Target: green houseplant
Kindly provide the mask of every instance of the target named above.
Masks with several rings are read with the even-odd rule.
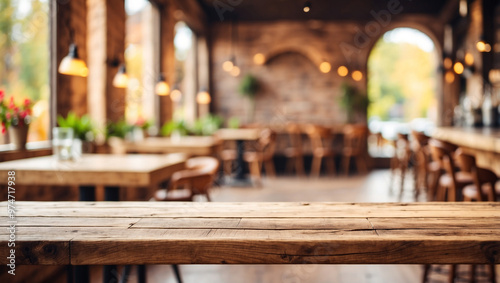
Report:
[[[62,115],[57,116],[57,120],[59,127],[69,128],[73,129],[75,139],[73,143],[77,155],[84,153],[92,153],[94,148],[93,143],[95,136],[95,128],[89,116],[85,115],[78,117],[74,112],[70,111],[65,119]]]
[[[246,104],[248,108],[246,109],[247,115],[247,122],[250,123],[252,122],[255,114],[255,97],[260,87],[259,83],[256,77],[251,74],[246,74],[242,79],[239,85],[239,93],[248,99],[248,103]]]
[[[340,90],[341,94],[340,99],[340,104],[346,112],[347,116],[347,122],[352,123],[356,122],[356,116],[362,115],[366,112],[369,102],[367,95],[356,87],[346,82],[341,85]]]

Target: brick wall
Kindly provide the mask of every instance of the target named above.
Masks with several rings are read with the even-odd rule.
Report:
[[[409,27],[418,28],[426,33],[438,43],[438,52],[441,52],[443,24],[435,19],[426,17],[407,17],[404,22],[394,21],[384,26],[378,25],[378,31],[367,35],[366,31],[371,23],[335,22],[291,22],[287,21],[252,23],[241,23],[237,25],[238,42],[235,47],[236,62],[241,69],[241,75],[235,78],[222,69],[222,63],[230,58],[231,39],[230,32],[230,22],[215,23],[211,29],[211,59],[213,106],[215,112],[226,117],[237,117],[246,122],[281,123],[285,121],[296,121],[328,124],[345,123],[347,116],[345,110],[339,105],[340,87],[345,80],[363,90],[366,90],[366,63],[371,48],[385,31],[398,27]],[[262,86],[255,100],[255,115],[253,121],[250,119],[248,101],[238,93],[238,86],[242,77],[248,73],[255,75]],[[343,78],[336,73],[339,65],[346,65],[350,71],[357,69],[363,71],[363,79],[356,83],[350,76]],[[253,63],[253,56],[257,53],[262,53],[268,57],[266,64],[259,66]],[[328,61],[332,66],[332,70],[326,74],[319,71],[319,64],[323,61]],[[359,122],[364,121],[365,117],[356,117]],[[359,34],[364,33],[364,37]]]

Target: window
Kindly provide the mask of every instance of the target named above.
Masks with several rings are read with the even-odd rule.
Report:
[[[21,104],[24,99],[29,98],[34,102],[32,120],[29,130],[28,142],[47,140],[49,136],[50,112],[49,94],[49,61],[50,57],[49,46],[49,0],[18,0],[14,1],[0,0],[0,57],[2,61],[0,65],[0,89],[4,90],[6,98],[13,96],[17,104]],[[7,139],[2,135],[0,143],[8,143]]]

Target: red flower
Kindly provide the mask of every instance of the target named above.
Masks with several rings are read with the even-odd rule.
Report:
[[[27,98],[24,100],[24,104],[25,108],[29,107],[31,103],[30,99]]]
[[[2,90],[0,90],[0,100],[1,102],[4,98],[4,91]]]
[[[6,113],[6,118],[9,119],[11,118],[11,113],[9,112]]]
[[[14,112],[17,113],[19,112],[19,107],[14,106],[13,109]]]
[[[28,115],[27,111],[22,111],[20,114],[21,119],[23,119]]]
[[[2,134],[5,134],[6,130],[6,128],[4,127],[2,127]]]
[[[9,109],[14,109],[15,108],[14,97],[11,97],[9,105]]]

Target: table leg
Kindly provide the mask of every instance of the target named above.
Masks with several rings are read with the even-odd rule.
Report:
[[[144,265],[138,265],[137,268],[138,279],[138,283],[146,283],[146,266]]]
[[[96,200],[95,193],[95,187],[93,186],[80,186],[79,189],[79,201],[94,201]]]
[[[106,186],[105,189],[105,201],[119,201],[119,187]]]
[[[89,266],[75,266],[74,269],[74,281],[71,282],[80,283],[86,283],[90,282],[89,271]]]
[[[237,146],[237,150],[236,167],[236,172],[235,179],[238,181],[245,181],[244,168],[244,161],[243,157],[244,153],[244,141],[242,140],[237,140],[236,142]]]

